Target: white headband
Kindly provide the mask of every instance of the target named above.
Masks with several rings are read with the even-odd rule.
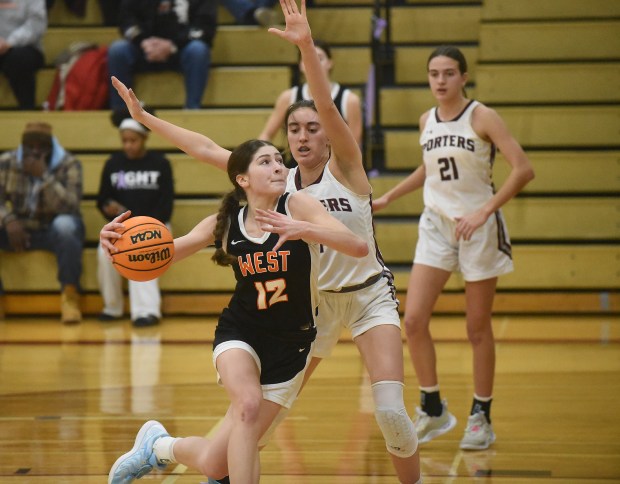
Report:
[[[149,134],[147,130],[143,125],[131,118],[127,118],[122,121],[119,126],[119,130],[123,130],[128,129],[139,133],[145,135]]]

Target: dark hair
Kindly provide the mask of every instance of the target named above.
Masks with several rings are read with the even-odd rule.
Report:
[[[462,52],[458,48],[454,46],[448,45],[443,45],[436,48],[430,55],[427,62],[427,71],[431,60],[436,57],[441,56],[445,56],[457,61],[459,68],[459,72],[463,74],[468,72],[468,68],[466,59]]]
[[[284,128],[285,134],[287,131],[288,121],[290,116],[295,112],[300,109],[305,108],[309,108],[313,110],[318,113],[314,100],[307,100],[304,99],[297,101],[292,104],[287,108],[284,119]]]
[[[450,45],[441,45],[434,50],[430,55],[427,61],[427,71],[431,60],[436,57],[443,56],[450,58],[454,60],[458,63],[459,73],[464,74],[468,72],[468,68],[466,59],[464,55],[461,50],[454,46]],[[464,87],[462,91],[464,97],[467,97],[466,92]]]
[[[237,183],[236,177],[240,174],[246,173],[257,151],[264,146],[275,146],[271,143],[263,140],[253,139],[243,143],[233,150],[228,160],[227,169],[228,176],[234,187],[234,189],[225,195],[218,210],[216,225],[214,232],[216,243],[216,249],[212,259],[218,264],[224,266],[230,265],[237,260],[236,258],[227,253],[221,245],[224,233],[227,229],[231,214],[239,209],[241,201],[247,200],[245,192],[241,186]]]

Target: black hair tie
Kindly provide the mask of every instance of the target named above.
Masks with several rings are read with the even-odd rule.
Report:
[[[214,244],[216,249],[221,249],[222,247],[222,241],[220,240],[215,240],[215,243]]]

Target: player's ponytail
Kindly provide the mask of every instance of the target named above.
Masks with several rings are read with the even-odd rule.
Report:
[[[216,224],[214,232],[216,250],[211,259],[219,265],[224,266],[231,265],[237,259],[226,252],[223,246],[223,238],[228,226],[231,216],[240,208],[238,191],[244,191],[237,187],[224,196],[219,208],[216,220]]]

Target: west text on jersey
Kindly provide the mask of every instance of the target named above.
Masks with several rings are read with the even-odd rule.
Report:
[[[287,271],[288,269],[288,256],[290,255],[290,251],[270,251],[264,252],[260,251],[252,254],[245,254],[245,256],[238,256],[239,267],[243,276],[247,276],[249,274],[253,275],[257,273]]]

